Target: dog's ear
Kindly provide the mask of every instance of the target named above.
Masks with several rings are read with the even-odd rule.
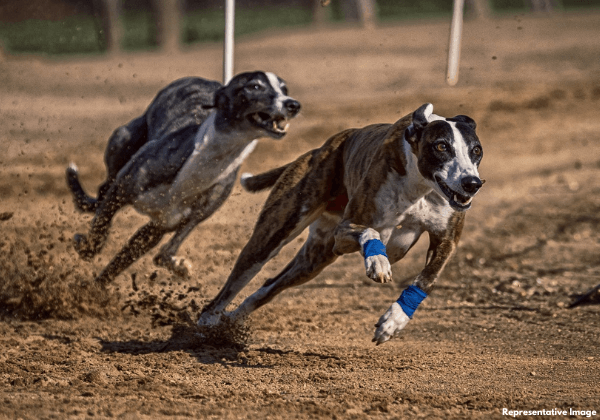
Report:
[[[412,117],[412,122],[406,129],[405,135],[406,139],[410,142],[416,142],[421,133],[425,127],[428,123],[433,110],[433,105],[430,103],[426,103],[413,112]]]
[[[424,104],[415,111],[412,118],[414,127],[417,132],[422,131],[425,126],[429,123],[429,118],[433,111],[433,104],[429,103]]]
[[[230,100],[226,90],[227,86],[223,86],[216,91],[214,97],[214,107],[218,109],[226,111],[229,109],[230,105]]]
[[[476,122],[472,119],[469,117],[465,115],[458,115],[456,116],[451,118],[447,118],[447,121],[451,121],[465,124],[475,131],[476,127]]]
[[[216,91],[214,95],[212,104],[206,104],[202,105],[202,109],[213,109],[215,108],[223,110],[227,110],[230,105],[230,101],[225,91],[225,85]]]

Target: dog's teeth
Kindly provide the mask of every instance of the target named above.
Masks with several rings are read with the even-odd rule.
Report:
[[[287,131],[289,124],[285,123],[285,120],[277,120],[279,121],[273,120],[272,125],[272,127],[274,131],[283,132]]]
[[[289,125],[290,124],[285,121],[287,120],[278,120],[276,124],[276,128],[281,131],[287,131],[287,129]]]
[[[460,203],[463,205],[467,205],[470,204],[473,198],[474,197],[468,197],[460,196],[460,201],[457,194],[454,194],[453,198],[455,202]]]

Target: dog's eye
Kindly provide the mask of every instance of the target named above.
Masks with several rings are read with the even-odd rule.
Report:
[[[444,143],[437,143],[436,146],[435,146],[438,151],[443,152],[447,151],[447,145]]]
[[[479,156],[482,154],[482,148],[479,146],[475,146],[472,151],[474,155]]]
[[[283,85],[282,84],[281,89],[282,93],[287,96],[288,94],[288,90],[287,86]]]
[[[257,83],[253,83],[251,84],[246,87],[250,90],[252,90],[259,91],[264,89],[264,87],[263,86]]]

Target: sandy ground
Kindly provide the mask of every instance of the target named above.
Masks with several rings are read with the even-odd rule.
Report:
[[[312,282],[283,294],[251,317],[246,334],[227,344],[193,338],[188,321],[219,290],[248,237],[266,194],[246,194],[237,186],[230,200],[211,218],[194,231],[180,251],[194,266],[194,275],[186,283],[151,265],[151,253],[116,279],[108,301],[101,301],[86,285],[145,219],[128,208],[118,214],[106,249],[91,264],[78,260],[70,241],[75,232],[85,232],[91,217],[76,213],[64,181],[64,169],[70,161],[78,162],[86,188],[93,192],[104,177],[103,151],[111,131],[142,112],[159,88],[180,76],[195,75],[220,79],[221,46],[211,44],[174,55],[136,54],[106,58],[75,57],[64,61],[15,56],[0,62],[0,354],[0,419],[105,418],[143,419],[166,418],[501,418],[503,410],[600,410],[599,300],[569,310],[573,296],[600,283],[600,31],[600,15],[513,16],[486,22],[466,22],[459,85],[451,89],[443,84],[448,22],[414,23],[365,31],[345,27],[269,33],[243,39],[237,45],[236,72],[255,69],[273,70],[287,80],[291,93],[303,103],[303,110],[282,142],[264,139],[242,169],[255,172],[277,166],[318,145],[340,129],[395,120],[429,101],[441,115],[467,114],[476,120],[485,153],[480,172],[487,181],[469,213],[461,245],[433,291],[400,338],[377,347],[372,344],[373,324],[424,265],[427,237],[394,269],[395,283],[380,286],[366,279],[360,255],[341,258]],[[238,297],[237,303],[285,265],[303,241],[299,240],[287,246]]]

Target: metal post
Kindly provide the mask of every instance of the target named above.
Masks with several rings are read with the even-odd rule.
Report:
[[[235,12],[235,0],[225,0],[225,31],[224,48],[223,71],[223,83],[226,84],[230,81],[233,76],[234,34]]]
[[[454,86],[458,82],[458,78],[460,57],[461,43],[463,20],[464,0],[454,0],[453,14],[450,31],[449,49],[448,56],[448,61],[446,81],[450,86]]]

